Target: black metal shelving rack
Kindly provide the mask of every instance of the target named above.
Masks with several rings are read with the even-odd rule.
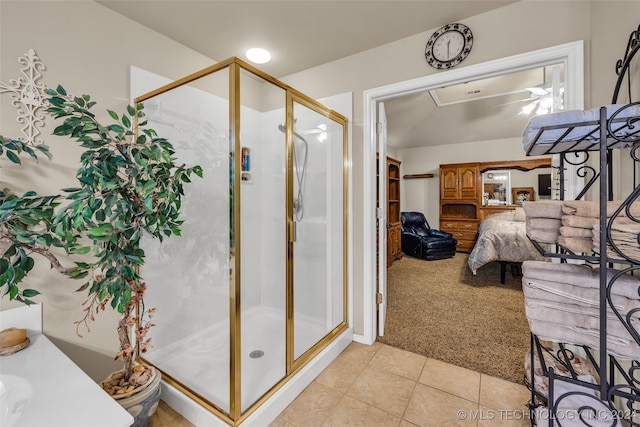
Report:
[[[556,245],[556,252],[547,252],[539,245],[533,242],[543,255],[565,262],[569,260],[579,260],[600,268],[599,324],[599,348],[595,350],[577,343],[558,343],[555,348],[551,348],[532,334],[531,339],[531,366],[527,385],[531,391],[530,412],[532,425],[542,424],[552,426],[580,425],[591,426],[627,426],[640,427],[640,354],[633,360],[621,360],[607,353],[607,313],[612,311],[636,342],[640,345],[640,326],[636,323],[632,324],[631,316],[640,317],[640,309],[621,315],[611,301],[611,288],[622,275],[640,271],[640,260],[621,249],[611,238],[611,224],[622,213],[640,224],[640,219],[631,215],[630,206],[640,198],[640,186],[636,181],[636,171],[640,158],[640,115],[634,112],[640,102],[630,102],[608,115],[606,106],[599,109],[599,120],[546,127],[541,128],[536,137],[539,141],[546,132],[560,132],[562,136],[549,143],[531,145],[526,155],[560,154],[560,195],[564,194],[564,175],[566,162],[579,166],[577,171],[586,181],[585,187],[575,199],[580,199],[591,189],[598,192],[600,209],[599,232],[599,252],[592,255],[578,255]],[[633,162],[634,188],[613,215],[607,218],[607,203],[614,198],[612,192],[613,161],[612,150],[622,146],[630,146],[630,155]],[[617,81],[613,97],[613,105],[617,101],[620,90],[626,82],[631,101],[631,86],[630,63],[640,48],[640,25],[630,36],[624,58],[616,63]],[[577,359],[572,348],[581,348],[598,376],[597,385],[581,380],[571,363]],[[548,392],[546,396],[535,388],[535,355],[548,381]],[[578,396],[582,401],[571,420],[562,413],[563,405]],[[545,355],[563,368],[564,373],[560,375],[545,362]],[[589,155],[592,151],[599,153],[599,167],[589,166]],[[536,408],[546,406],[547,420],[536,419]],[[584,153],[584,158],[575,164],[568,156],[572,153]],[[615,267],[619,273],[608,279],[606,269]],[[576,138],[576,132],[583,131],[582,137]],[[625,129],[625,137],[620,136],[620,129]],[[640,285],[637,291],[640,299]]]

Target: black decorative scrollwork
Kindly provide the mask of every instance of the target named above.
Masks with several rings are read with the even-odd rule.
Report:
[[[573,390],[563,393],[557,398],[552,406],[551,418],[555,421],[555,425],[560,427],[576,424],[576,420],[580,420],[584,426],[593,427],[614,427],[619,426],[618,421],[618,411],[609,407],[607,403],[600,400],[596,393],[591,393],[583,391]],[[570,383],[563,383],[570,387]]]
[[[631,32],[623,59],[619,59],[616,63],[615,67],[616,75],[620,75],[624,70],[624,64],[628,62],[633,55],[637,49],[637,46],[640,45],[640,24],[637,29]]]

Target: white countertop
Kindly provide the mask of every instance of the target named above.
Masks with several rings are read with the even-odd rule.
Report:
[[[133,422],[133,417],[127,412],[97,384],[78,367],[45,336],[39,331],[38,320],[31,317],[35,313],[41,317],[41,307],[30,306],[7,310],[0,312],[0,330],[10,327],[26,328],[31,345],[12,355],[0,357],[0,424],[4,427],[129,427]],[[26,310],[21,312],[9,313],[18,310]],[[29,318],[24,320],[25,313]]]

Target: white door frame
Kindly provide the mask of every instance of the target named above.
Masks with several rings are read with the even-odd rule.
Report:
[[[561,62],[565,65],[565,109],[584,109],[584,42],[578,41],[529,52],[457,69],[449,70],[406,81],[363,91],[363,132],[364,140],[363,195],[364,213],[363,224],[364,228],[363,245],[364,266],[363,277],[363,304],[364,328],[363,335],[354,337],[357,341],[371,345],[376,339],[376,245],[375,237],[376,179],[376,106],[378,102],[447,85],[452,85]],[[379,200],[380,206],[386,206],[386,200]]]

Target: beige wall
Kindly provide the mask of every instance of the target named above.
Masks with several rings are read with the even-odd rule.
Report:
[[[97,102],[101,112],[107,109],[121,110],[128,101],[128,66],[135,65],[170,78],[177,78],[212,64],[212,60],[130,21],[95,3],[71,1],[15,2],[1,1],[0,6],[0,82],[20,76],[17,58],[33,47],[47,67],[44,82],[50,86],[61,82],[72,93],[90,93]],[[640,2],[522,1],[491,12],[462,20],[474,33],[474,50],[461,67],[577,40],[585,40],[586,76],[586,106],[592,98],[595,103],[607,102],[612,81],[612,67],[631,30],[638,25],[637,18],[640,14]],[[284,82],[315,98],[350,92],[354,92],[353,154],[354,208],[354,329],[356,334],[363,334],[363,271],[362,242],[364,234],[374,232],[362,228],[363,204],[363,151],[363,91],[437,72],[425,65],[424,46],[433,28],[422,33],[283,78]],[[94,330],[82,339],[76,337],[73,322],[79,318],[82,296],[70,293],[78,284],[66,281],[45,269],[33,282],[47,294],[41,299],[45,304],[45,332],[58,341],[78,364],[90,371],[92,363],[82,359],[87,354],[112,355],[117,345],[114,334],[115,316],[108,314],[94,325]],[[42,161],[38,169],[26,173],[2,162],[1,181],[22,182],[25,188],[34,186],[43,192],[54,191],[72,182],[78,149],[48,136],[55,157],[53,162]],[[0,121],[2,135],[18,136],[20,130],[7,96],[0,96]],[[422,173],[433,169],[435,164],[459,161],[446,157],[425,159],[425,165],[407,163],[403,173]],[[11,305],[2,299],[0,309]],[[478,152],[472,160],[484,160]],[[47,136],[52,130],[49,125],[43,132]]]
[[[21,77],[19,59],[32,47],[46,67],[41,82],[48,86],[63,85],[69,92],[77,95],[90,94],[97,103],[95,113],[106,118],[106,108],[122,112],[129,100],[129,66],[134,65],[171,78],[178,78],[212,64],[212,60],[186,48],[182,45],[135,23],[94,2],[81,1],[0,1],[0,81],[4,82]],[[91,333],[84,333],[84,338],[77,337],[74,322],[82,317],[81,305],[86,293],[73,293],[83,283],[66,279],[48,269],[47,262],[41,262],[36,273],[29,277],[29,285],[44,293],[38,300],[44,305],[44,332],[97,381],[103,379],[112,365],[95,364],[96,359],[112,361],[118,347],[116,333],[116,317],[113,311],[102,312],[92,326]],[[19,189],[35,188],[42,194],[56,193],[62,188],[74,185],[80,150],[68,139],[58,140],[50,135],[54,125],[48,118],[42,136],[54,155],[53,161],[41,160],[37,166],[28,160],[24,162],[31,167],[17,168],[5,160],[1,163],[0,188],[8,184]],[[16,121],[16,109],[11,106],[8,93],[0,96],[0,134],[9,137],[19,137],[21,125]],[[0,302],[1,309],[14,306],[4,297]]]

